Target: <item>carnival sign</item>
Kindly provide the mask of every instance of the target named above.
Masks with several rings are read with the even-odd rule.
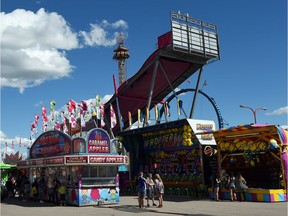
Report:
[[[110,152],[110,138],[106,131],[102,130],[104,129],[97,128],[92,130],[91,130],[89,134],[87,139],[88,147],[88,153],[99,153],[103,154],[104,153],[109,154]]]

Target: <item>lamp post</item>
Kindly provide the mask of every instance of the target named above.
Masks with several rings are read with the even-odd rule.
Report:
[[[240,108],[245,108],[249,109],[253,112],[254,118],[254,124],[258,123],[257,122],[256,117],[256,112],[259,110],[267,110],[267,108],[260,108],[252,109],[251,107],[243,106],[245,105],[240,105]]]

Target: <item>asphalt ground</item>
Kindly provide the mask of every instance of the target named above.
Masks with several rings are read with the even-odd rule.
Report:
[[[191,198],[187,198],[171,196],[164,196],[163,208],[151,207],[146,207],[143,209],[139,209],[138,204],[137,196],[121,196],[119,204],[104,204],[100,207],[96,206],[84,206],[80,207],[72,206],[51,206],[47,203],[42,203],[30,201],[25,202],[15,198],[10,198],[1,202],[1,216],[79,216],[102,216],[114,216],[145,215],[150,215],[163,216],[167,215],[200,216],[258,216],[287,216],[288,214],[287,202],[277,202],[273,203],[261,202],[237,202],[239,201],[232,202],[227,200],[218,202],[213,200],[207,199],[196,200]]]

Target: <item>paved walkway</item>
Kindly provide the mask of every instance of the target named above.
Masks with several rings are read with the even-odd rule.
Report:
[[[287,216],[287,202],[270,203],[264,202],[240,202],[222,201],[218,202],[206,199],[199,200],[184,198],[172,197],[164,196],[164,207],[160,208],[152,207],[141,209],[138,208],[136,196],[122,196],[120,199],[120,203],[116,204],[107,204],[100,207],[94,206],[77,207],[73,206],[50,206],[46,203],[43,204],[30,201],[24,202],[17,199],[6,199],[1,204],[1,216],[81,216],[113,216],[146,215],[167,216],[165,215],[192,216],[261,216]]]

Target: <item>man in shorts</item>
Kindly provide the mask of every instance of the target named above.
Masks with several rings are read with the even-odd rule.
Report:
[[[138,195],[138,201],[139,207],[141,210],[144,206],[144,200],[146,196],[146,180],[143,176],[143,172],[139,172],[138,177],[138,188],[139,186]]]

